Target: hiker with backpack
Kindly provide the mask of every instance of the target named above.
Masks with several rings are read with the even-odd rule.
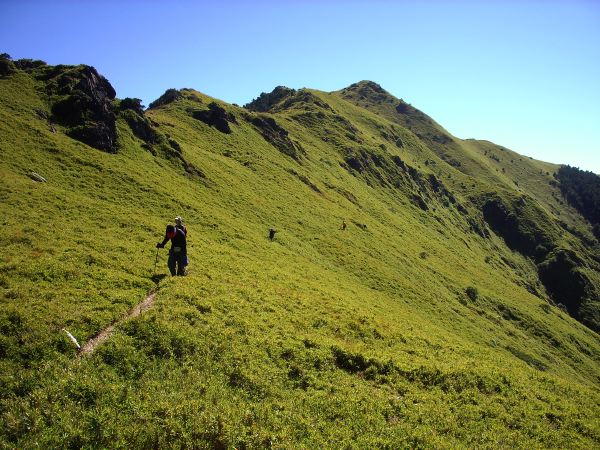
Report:
[[[156,248],[163,248],[168,241],[171,240],[171,247],[169,251],[169,256],[167,264],[170,272],[172,276],[176,275],[181,276],[185,275],[185,267],[187,264],[187,257],[186,234],[181,228],[169,224],[166,228],[165,236],[162,242],[156,244]]]
[[[183,231],[187,239],[187,228],[183,223],[183,219],[180,215],[175,218],[175,228],[180,230]],[[184,260],[184,266],[187,266],[189,262],[188,258],[186,253]]]

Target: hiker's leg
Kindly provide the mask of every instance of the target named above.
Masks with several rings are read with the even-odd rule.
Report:
[[[169,255],[168,262],[167,262],[169,270],[172,276],[176,275],[176,257],[174,253],[170,251]]]
[[[180,253],[177,256],[177,275],[181,276],[185,275],[185,255]]]

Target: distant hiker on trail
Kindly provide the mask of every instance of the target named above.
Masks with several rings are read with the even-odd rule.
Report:
[[[277,230],[271,228],[269,231],[269,238],[272,242],[274,238],[275,236],[275,232],[276,234]]]
[[[168,241],[171,240],[171,248],[169,251],[168,265],[171,275],[177,275],[181,276],[185,275],[185,268],[187,259],[186,234],[181,230],[170,224],[166,228],[165,236],[162,242],[157,243],[156,248],[163,248]]]
[[[175,219],[175,228],[180,229],[183,231],[187,238],[187,229],[185,225],[183,224],[183,220],[181,216],[177,216]]]
[[[344,219],[342,222],[341,229],[342,231],[346,230],[347,226],[346,222],[345,221]]]

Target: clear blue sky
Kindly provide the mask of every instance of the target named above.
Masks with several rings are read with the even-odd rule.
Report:
[[[370,79],[422,110],[458,137],[487,139],[523,154],[554,163],[568,163],[600,174],[600,1],[580,1],[350,1],[282,0],[274,1],[60,1],[0,0],[0,50],[16,58],[40,58],[51,64],[92,64],[111,81],[119,97],[139,97],[147,104],[168,88],[191,87],[229,102],[243,104],[278,85],[334,91],[362,79]]]

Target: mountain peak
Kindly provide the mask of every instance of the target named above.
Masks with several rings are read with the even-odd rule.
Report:
[[[365,88],[370,89],[376,92],[382,93],[386,93],[388,91],[386,91],[377,83],[373,81],[369,80],[361,80],[361,81],[354,83],[347,88]]]
[[[399,100],[394,96],[384,89],[379,84],[369,80],[362,80],[351,85],[339,91],[344,98],[356,98],[378,102],[385,101],[389,101],[398,102]]]
[[[182,97],[180,90],[173,88],[169,88],[158,98],[149,104],[149,109],[157,108],[157,107],[166,105],[175,101]]]
[[[268,112],[272,113],[293,108],[298,108],[302,109],[309,108],[322,108],[332,110],[331,106],[329,105],[312,90],[304,88],[296,90],[282,86],[278,86],[270,93],[261,93],[260,96],[244,106],[248,110],[256,112]]]
[[[267,93],[263,92],[255,99],[243,106],[251,111],[262,112],[266,112],[283,99],[295,94],[296,90],[283,86],[276,86],[271,93]]]

